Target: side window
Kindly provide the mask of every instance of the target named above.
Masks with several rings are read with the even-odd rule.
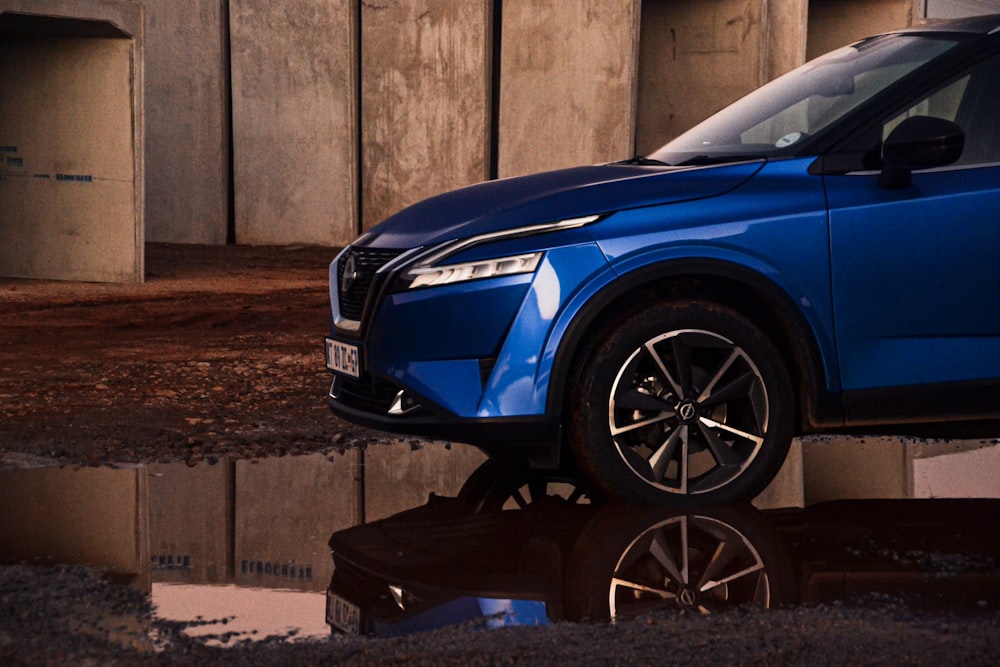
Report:
[[[970,76],[965,76],[931,95],[890,120],[883,126],[882,137],[883,143],[888,136],[903,120],[915,116],[929,116],[957,122],[957,118],[959,107],[969,83]]]
[[[978,65],[965,75],[960,77],[886,122],[882,129],[882,141],[903,120],[912,116],[930,116],[944,119],[957,123],[965,132],[965,148],[956,165],[970,165],[1000,162],[1000,79],[1000,56],[996,56]]]

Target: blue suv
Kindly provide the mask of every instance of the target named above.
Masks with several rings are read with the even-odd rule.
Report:
[[[759,493],[779,469],[796,433],[997,418],[1000,406],[1000,14],[877,35],[823,56],[764,86],[646,157],[477,184],[423,201],[387,219],[347,247],[330,266],[332,329],[326,343],[327,365],[334,377],[327,401],[337,416],[384,430],[469,443],[496,457],[527,456],[539,468],[574,462],[601,492],[629,500],[663,504],[736,501]]]

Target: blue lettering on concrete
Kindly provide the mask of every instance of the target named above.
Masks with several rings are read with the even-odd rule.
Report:
[[[258,561],[243,559],[240,564],[240,570],[242,574],[248,574],[267,575],[275,578],[302,579],[313,579],[313,572],[311,564],[297,564],[293,561],[283,563],[263,561]]]
[[[183,555],[159,554],[151,556],[151,564],[153,569],[179,569],[190,570],[192,566],[192,561],[190,555]]]

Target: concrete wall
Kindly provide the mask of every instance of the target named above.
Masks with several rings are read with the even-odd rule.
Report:
[[[900,437],[879,436],[861,437],[835,436],[815,436],[803,440],[803,475],[806,504],[849,498],[927,498],[1000,497],[1000,480],[994,472],[1000,460],[1000,444],[995,440],[928,440]]]
[[[493,159],[500,177],[617,159],[652,149],[749,90],[813,56],[872,32],[908,25],[920,20],[923,0],[504,0],[499,25],[493,27],[493,0],[412,0],[368,4],[357,0],[194,0],[147,0],[146,24],[138,0],[0,0],[0,10],[105,20],[132,38],[128,51],[131,91],[87,96],[97,82],[122,81],[125,44],[102,38],[62,55],[50,43],[34,66],[74,75],[51,88],[63,110],[86,104],[61,119],[60,151],[82,137],[100,135],[102,146],[80,145],[71,175],[94,177],[89,181],[35,182],[26,173],[69,173],[13,132],[16,119],[32,96],[4,95],[0,142],[4,152],[0,267],[10,274],[112,280],[142,280],[142,241],[224,243],[232,210],[237,243],[343,245],[368,226],[420,198],[486,178]],[[4,90],[47,80],[39,68],[25,75],[21,51],[8,45],[3,52]],[[952,16],[987,11],[992,5],[982,0],[929,0],[930,16]],[[231,64],[234,201],[228,201],[230,172],[227,83]],[[499,70],[492,71],[493,38],[500,38]],[[108,161],[106,144],[129,150]],[[491,127],[496,124],[497,155],[490,155]],[[145,120],[141,92],[145,85],[149,100]],[[495,75],[499,99],[489,100]],[[40,213],[24,202],[43,201]],[[123,107],[135,124],[121,122]]]
[[[208,466],[190,467],[182,463],[172,464],[156,464],[149,466],[149,491],[150,559],[153,581],[180,583],[221,583],[231,581],[233,574],[230,554],[233,536],[233,508],[230,494],[234,481],[234,466],[230,463]]]
[[[807,0],[718,0],[708,3],[697,0],[644,0],[640,38],[636,153],[647,154],[696,124],[711,114],[770,80],[804,62]]]
[[[926,0],[926,17],[942,19],[949,18],[958,18],[968,16],[995,13],[1000,12],[1000,2],[996,0]]]
[[[490,0],[412,0],[408,2],[362,3],[361,71],[362,209],[365,229],[415,201],[488,178],[489,110],[489,46]]]
[[[486,459],[484,454],[473,447],[458,445],[448,447],[438,442],[429,442],[414,450],[402,443],[390,447],[374,446],[367,448],[365,456],[365,522],[371,522],[426,503],[431,492],[444,496],[456,496],[467,479]]]
[[[224,244],[227,239],[229,207],[229,149],[228,66],[226,46],[225,0],[144,0],[147,21],[146,60],[146,240],[157,242]]]
[[[890,30],[907,27],[916,23],[920,17],[921,0],[810,0],[809,8],[807,48],[807,58],[813,58],[867,36]]]
[[[500,76],[498,172],[501,178],[558,168],[629,158],[634,150],[636,68],[640,6],[639,0],[574,0],[556,3],[549,0],[503,0]]]
[[[809,0],[771,0],[764,3],[763,68],[764,82],[772,80],[804,63],[806,58],[806,44],[809,6]]]
[[[308,590],[324,590],[330,582],[333,567],[326,541],[334,531],[354,525],[356,512],[351,502],[354,495],[356,469],[352,451],[329,462],[321,455],[301,456],[267,460],[261,464],[249,461],[236,461],[235,512],[235,582],[241,585]]]
[[[137,588],[150,590],[148,502],[148,478],[146,468],[112,468],[61,469],[52,468],[0,471],[0,558],[7,561],[22,560],[85,565],[104,568],[117,573],[135,575]]]
[[[13,277],[136,282],[143,280],[142,8],[134,3],[42,0],[31,1],[0,0],[0,91],[0,224],[0,274]],[[24,17],[24,13],[52,18]]]
[[[236,242],[244,244],[303,244],[344,245],[357,236],[356,171],[355,1],[349,0],[284,0],[280,2],[230,0]]]

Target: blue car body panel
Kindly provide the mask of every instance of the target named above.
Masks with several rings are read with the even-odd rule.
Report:
[[[550,351],[553,346],[558,347],[558,340],[553,340],[553,331],[558,318],[567,313],[567,306],[587,294],[594,283],[608,280],[613,277],[603,254],[595,244],[553,250],[549,252],[536,274],[531,291],[523,303],[501,352],[476,416],[485,417],[520,415],[542,415],[546,413],[549,385],[548,379],[554,358]]]
[[[760,167],[757,163],[707,169],[695,167],[656,167],[615,164],[575,168],[480,183],[439,195],[410,206],[375,227],[364,236],[364,244],[379,248],[408,248],[434,245],[444,241],[497,231],[518,225],[548,222],[629,208],[711,197],[736,187]]]
[[[790,298],[801,312],[818,342],[830,391],[839,388],[829,283],[827,211],[821,178],[807,173],[812,159],[770,161],[750,180],[729,194],[706,201],[690,202],[659,208],[627,211],[591,228],[617,275],[622,276],[653,264],[666,266],[672,261],[704,259],[746,268],[771,282]]]
[[[912,188],[889,191],[878,187],[876,174],[825,177],[831,208],[834,307],[838,316],[836,326],[844,385],[850,391],[892,386],[995,379],[1000,369],[1000,273],[996,254],[1000,245],[1000,165],[986,167],[945,169],[913,174]]]

